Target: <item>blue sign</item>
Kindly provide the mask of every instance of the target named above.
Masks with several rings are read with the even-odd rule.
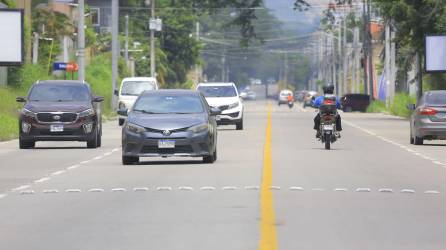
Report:
[[[56,62],[54,63],[53,64],[53,69],[56,70],[61,70],[65,71],[67,68],[67,63],[61,62]]]

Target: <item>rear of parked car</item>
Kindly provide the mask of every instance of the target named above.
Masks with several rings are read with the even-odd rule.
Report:
[[[413,144],[420,145],[424,144],[424,140],[446,140],[446,91],[430,91],[424,93],[417,106],[413,105],[409,105],[409,108],[413,111],[410,122],[410,142]]]
[[[342,111],[346,112],[350,112],[355,111],[366,112],[368,107],[370,104],[370,96],[365,94],[348,94],[341,98]]]

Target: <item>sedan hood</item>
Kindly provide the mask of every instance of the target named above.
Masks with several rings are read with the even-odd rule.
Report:
[[[234,103],[239,102],[239,97],[208,97],[206,99],[209,105],[213,107],[217,107],[225,105],[229,105]]]
[[[75,113],[84,111],[92,107],[91,103],[87,102],[29,102],[23,107],[31,111],[36,113],[39,112],[75,112]]]
[[[200,124],[207,122],[206,116],[203,112],[203,114],[147,114],[135,112],[130,112],[128,119],[129,122],[143,127],[148,128],[159,130],[173,130],[185,128]]]

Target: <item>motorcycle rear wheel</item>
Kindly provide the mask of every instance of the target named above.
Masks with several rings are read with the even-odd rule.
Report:
[[[331,148],[331,136],[332,135],[328,134],[323,135],[325,136],[325,148],[326,150],[330,150]]]

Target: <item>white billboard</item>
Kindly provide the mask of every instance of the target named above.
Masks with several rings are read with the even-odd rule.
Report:
[[[4,66],[21,65],[23,62],[24,54],[23,37],[24,39],[23,22],[23,10],[11,9],[0,9],[0,66]]]
[[[435,35],[437,36],[426,36],[425,45],[425,68],[426,72],[430,73],[435,72],[446,72],[446,36]]]

